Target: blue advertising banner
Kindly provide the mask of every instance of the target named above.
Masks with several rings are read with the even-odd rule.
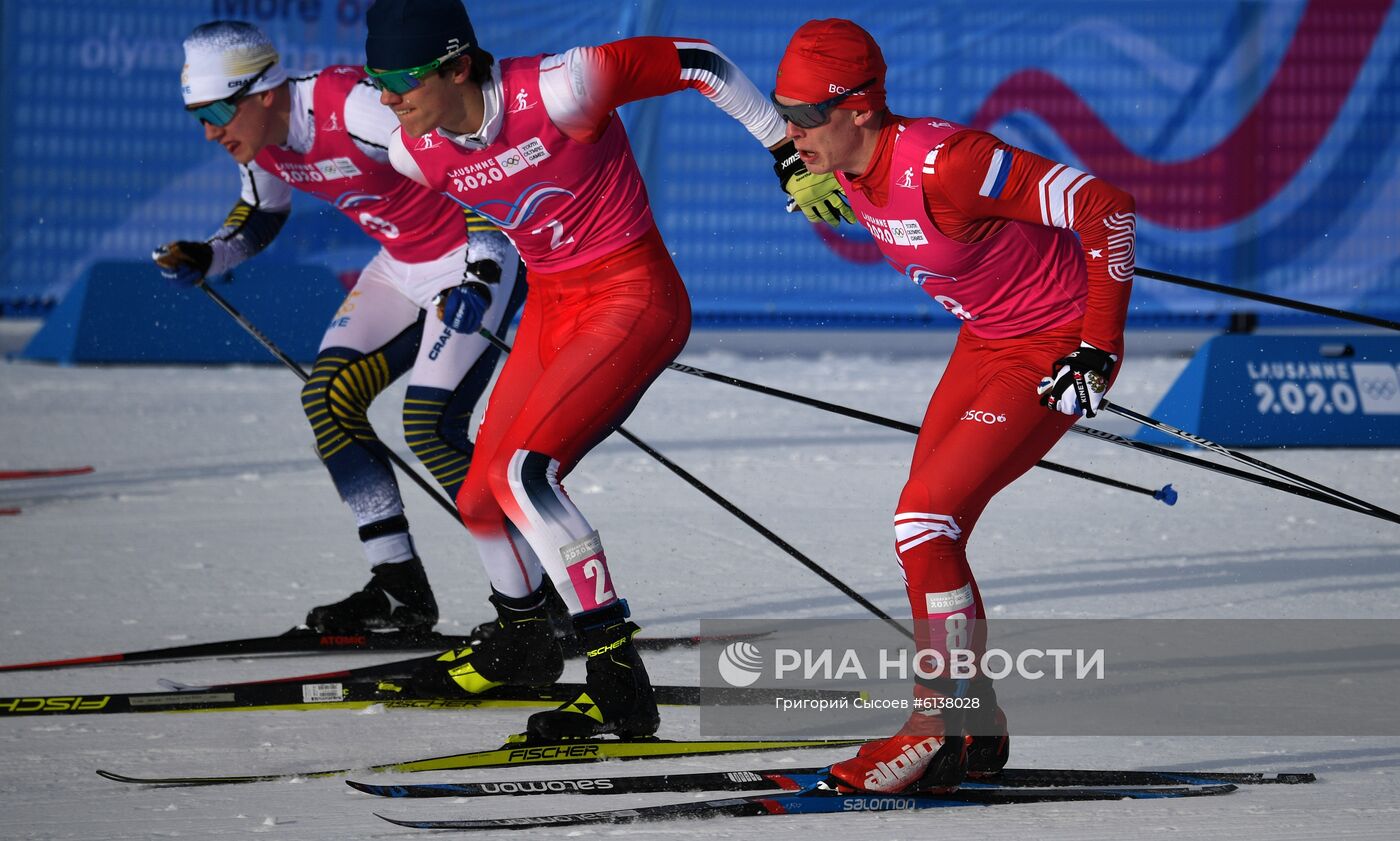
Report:
[[[643,33],[712,39],[767,92],[789,35],[807,18],[851,17],[869,29],[884,48],[890,105],[898,114],[938,116],[992,131],[1008,141],[1096,174],[1134,193],[1139,207],[1138,265],[1330,306],[1395,317],[1400,312],[1400,9],[1393,0],[1131,3],[1090,0],[944,0],[938,3],[809,2],[794,7],[723,0],[559,3],[520,0],[507,4],[468,3],[482,45],[498,56],[551,52]],[[100,259],[144,260],[159,242],[212,234],[238,195],[236,167],[183,110],[178,88],[182,39],[196,24],[219,17],[251,20],[270,32],[293,70],[360,61],[366,0],[9,0],[4,3],[0,130],[0,306],[11,312],[56,300]],[[624,112],[661,227],[693,294],[698,324],[863,326],[958,323],[918,289],[885,266],[864,231],[827,229],[785,212],[766,151],[703,97],[688,93],[626,106]],[[334,210],[301,197],[270,258],[352,275],[374,252],[373,244]],[[1140,278],[1130,314],[1135,323],[1212,323],[1244,308],[1272,318],[1280,310]]]
[[[273,361],[267,350],[199,289],[174,289],[144,262],[101,261],[95,264],[64,296],[20,354],[21,358],[62,363],[240,363]],[[212,288],[282,351],[296,361],[310,362],[315,358],[323,331],[343,303],[344,289],[323,266],[290,266],[263,259],[213,282]]]
[[[1226,446],[1400,446],[1400,337],[1378,336],[1299,336],[1222,335],[1207,341],[1152,413],[1158,419]],[[1151,443],[1181,445],[1181,441],[1146,428],[1136,437]]]

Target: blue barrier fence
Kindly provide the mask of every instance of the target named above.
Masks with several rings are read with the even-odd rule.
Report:
[[[901,4],[824,0],[782,7],[731,0],[549,3],[518,0],[509,4],[469,3],[482,44],[498,55],[529,54],[644,33],[710,38],[767,90],[788,35],[807,18],[849,16],[869,28],[887,53],[891,105],[900,113],[937,115],[992,130],[1008,141],[1090,170],[1134,192],[1140,205],[1138,264],[1246,288],[1395,318],[1400,312],[1400,12],[1392,0],[1150,3],[978,0]],[[178,91],[182,39],[196,24],[216,17],[257,21],[283,46],[284,62],[294,70],[360,60],[367,0],[7,0],[3,6],[3,75],[0,87],[0,312],[41,312],[99,261],[145,259],[154,245],[170,239],[208,236],[237,198],[236,168],[183,112]],[[767,154],[744,131],[696,94],[629,105],[624,111],[662,228],[694,298],[699,324],[864,326],[957,323],[879,260],[868,237],[856,230],[837,235],[784,213]],[[299,195],[291,220],[265,259],[353,273],[373,254],[374,246],[339,214]],[[1239,309],[1276,317],[1273,308],[1140,279],[1131,316],[1136,324],[1217,324]]]

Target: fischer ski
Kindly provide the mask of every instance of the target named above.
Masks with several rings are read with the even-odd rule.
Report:
[[[37,670],[133,663],[171,662],[206,659],[243,658],[264,655],[282,655],[330,652],[387,651],[444,651],[470,645],[473,638],[436,633],[370,632],[346,634],[325,634],[298,627],[276,636],[226,640],[128,652],[11,664],[0,664],[0,672]],[[696,647],[702,644],[750,639],[760,635],[710,635],[644,637],[634,638],[634,645],[644,650],[662,650],[680,647]],[[575,657],[583,654],[573,640],[561,640],[566,656]]]
[[[517,735],[499,748],[368,767],[249,775],[148,777],[129,776],[99,769],[95,773],[109,780],[128,783],[167,786],[197,786],[336,776],[358,771],[373,772],[413,772],[587,763],[610,760],[631,760],[703,756],[723,754],[822,748],[849,747],[863,743],[860,739],[830,740],[722,740],[674,741],[659,739],[585,739],[554,743],[530,743]]]
[[[584,812],[534,817],[430,820],[399,819],[376,813],[377,817],[397,825],[412,828],[469,830],[520,829],[589,824],[616,824],[716,817],[767,817],[785,815],[904,811],[973,806],[1136,799],[1163,799],[1223,795],[1237,790],[1233,784],[1201,786],[1091,788],[1085,787],[1022,789],[972,784],[949,794],[844,794],[821,789],[789,793],[735,797],[607,811]]]
[[[393,678],[363,679],[367,671],[401,666],[403,662],[356,670],[360,679],[338,677],[338,673],[213,686],[178,686],[174,691],[127,693],[73,693],[58,695],[0,697],[0,719],[16,716],[209,711],[358,709],[374,705],[395,708],[459,710],[482,707],[554,706],[570,701],[586,688],[584,684],[560,683],[539,687],[502,686],[471,697],[451,697],[421,694],[393,682]],[[776,690],[654,685],[658,705],[746,705],[771,703]],[[802,690],[807,698],[853,699],[861,693],[850,691]],[[785,697],[800,697],[793,690],[784,690]]]
[[[82,466],[80,467],[71,467],[47,469],[38,469],[0,470],[0,480],[19,480],[81,475],[93,472],[94,468],[90,466]]]
[[[826,778],[829,767],[701,772],[629,776],[603,776],[551,779],[412,784],[380,784],[346,780],[350,787],[375,796],[405,798],[519,796],[566,793],[592,795],[721,791],[796,791],[812,787]],[[1314,773],[1289,773],[1103,770],[1091,769],[1035,769],[1007,768],[997,775],[972,779],[969,784],[990,784],[1005,788],[1181,786],[1230,783],[1243,785],[1312,783],[1316,780]]]

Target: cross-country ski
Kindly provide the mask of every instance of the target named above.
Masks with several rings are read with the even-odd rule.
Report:
[[[246,775],[180,776],[151,777],[135,776],[99,769],[97,773],[106,779],[126,783],[167,786],[193,786],[243,783],[343,775],[355,770],[383,772],[417,772],[546,765],[567,765],[618,760],[654,760],[668,758],[694,758],[724,754],[845,747],[859,744],[859,740],[673,740],[655,739],[626,740],[610,739],[574,740],[556,743],[540,743],[518,738],[498,748],[406,761],[384,763],[357,769],[315,770]]]
[[[266,655],[287,655],[308,653],[402,651],[440,651],[469,645],[473,637],[444,635],[436,632],[380,632],[324,633],[297,626],[279,635],[214,641],[150,649],[0,665],[0,672],[27,671],[139,663],[174,662],[207,659],[238,659]],[[641,649],[658,651],[673,648],[693,648],[705,643],[750,638],[754,635],[682,635],[639,637],[635,642]],[[571,641],[561,641],[568,655],[581,657],[583,652]]]
[[[402,676],[408,667],[432,662],[432,657],[397,664],[313,675],[204,686],[162,680],[165,692],[72,692],[59,694],[0,696],[0,719],[30,716],[64,716],[133,713],[204,712],[242,712],[258,710],[311,711],[358,709],[374,706],[428,710],[463,710],[484,708],[556,706],[570,701],[586,688],[584,684],[559,683],[543,686],[500,686],[470,696],[437,692],[406,682]],[[771,705],[777,696],[773,690],[720,687],[709,688],[657,684],[653,689],[657,704],[665,706],[692,706],[704,703],[719,705]],[[842,702],[858,697],[859,693],[837,690],[804,690],[784,696]]]
[[[796,793],[721,798],[701,801],[613,810],[544,815],[534,817],[410,819],[375,813],[378,817],[395,825],[421,829],[458,830],[526,829],[594,824],[626,824],[731,817],[767,817],[813,815],[843,815],[934,810],[963,807],[1138,800],[1164,800],[1225,795],[1238,790],[1234,784],[1140,788],[1135,787],[1026,789],[975,786],[942,795],[909,793],[893,795],[807,791]]]
[[[602,776],[551,779],[421,783],[381,783],[347,780],[346,784],[359,791],[383,797],[406,798],[529,796],[552,794],[578,794],[601,795],[669,792],[800,790],[824,781],[828,767],[807,768],[721,771],[643,775]],[[1304,784],[1317,781],[1311,772],[1266,773],[1262,772],[1008,768],[975,781],[1004,788],[1047,787],[1128,787],[1229,784],[1241,785]]]

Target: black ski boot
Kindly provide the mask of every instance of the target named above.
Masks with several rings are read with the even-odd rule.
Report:
[[[970,695],[979,700],[978,708],[966,710],[965,725],[969,737],[967,750],[968,772],[970,776],[994,776],[1006,766],[1009,758],[1009,734],[1006,716],[999,706],[992,679],[979,676],[971,681]]]
[[[438,607],[420,560],[416,557],[406,561],[380,564],[374,567],[371,579],[361,590],[338,602],[311,608],[304,622],[312,630],[322,633],[356,633],[381,630],[398,630],[411,633],[429,632],[438,620]]]
[[[659,715],[648,675],[632,640],[640,628],[627,619],[625,602],[619,602],[574,617],[574,627],[585,651],[587,676],[585,690],[556,710],[534,714],[528,719],[527,736],[530,741],[555,741],[611,734],[624,738],[638,738],[653,736],[659,727]]]
[[[413,688],[450,697],[475,695],[502,685],[547,685],[556,682],[562,674],[564,662],[562,652],[551,627],[543,593],[538,589],[527,597],[509,598],[493,592],[489,599],[498,612],[497,628],[483,640],[467,647],[446,652],[418,669],[410,681]]]
[[[547,613],[553,632],[567,651],[577,651],[578,645],[568,609],[549,578],[544,577],[540,589],[543,593]],[[501,623],[494,619],[479,624],[467,636],[473,645],[479,645],[501,628]]]

